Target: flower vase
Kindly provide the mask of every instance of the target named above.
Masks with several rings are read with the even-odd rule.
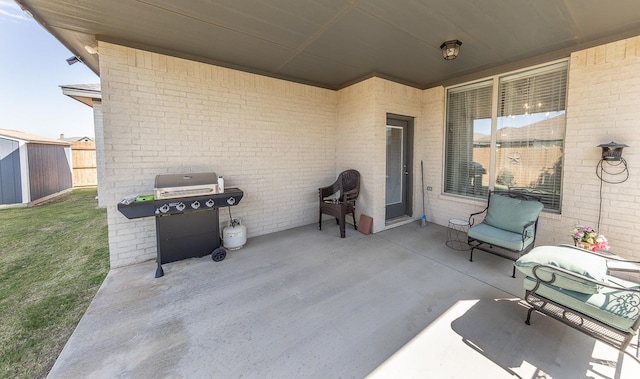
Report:
[[[575,246],[589,251],[592,251],[593,246],[594,245],[589,243],[577,240],[574,240],[574,242]]]

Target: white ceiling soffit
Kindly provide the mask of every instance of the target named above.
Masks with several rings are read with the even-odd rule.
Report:
[[[572,51],[640,34],[640,0],[531,1],[527,0],[438,0],[426,1],[404,0],[266,0],[262,1],[212,0],[15,0],[79,58],[98,74],[98,55],[90,55],[83,47],[100,40],[332,89],[339,89],[368,77],[379,76],[420,88],[426,88],[439,84],[450,84],[484,75],[568,56]],[[439,47],[445,40],[458,39],[463,42],[459,57],[451,61],[444,61]]]

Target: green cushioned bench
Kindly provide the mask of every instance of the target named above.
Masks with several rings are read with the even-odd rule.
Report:
[[[581,249],[569,245],[536,247],[527,254],[516,261],[515,266],[526,275],[524,280],[525,300],[531,307],[528,312],[526,322],[530,325],[531,315],[534,310],[554,318],[623,351],[627,348],[638,332],[640,325],[640,284],[621,279],[608,274],[608,261],[621,259]],[[636,358],[640,350],[640,345],[636,352]]]

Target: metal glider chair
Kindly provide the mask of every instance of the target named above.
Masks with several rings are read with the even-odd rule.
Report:
[[[487,207],[482,211],[471,214],[469,218],[468,243],[471,247],[470,256],[470,261],[473,261],[473,250],[479,250],[494,254],[514,261],[534,248],[537,229],[538,218],[544,206],[539,197],[524,193],[509,191],[501,192],[489,191]],[[484,219],[479,223],[475,223],[475,218],[480,216],[484,213]],[[515,265],[511,276],[515,278]]]

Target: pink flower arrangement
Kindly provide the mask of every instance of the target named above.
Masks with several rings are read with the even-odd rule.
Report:
[[[590,227],[577,226],[572,230],[571,234],[577,246],[593,251],[604,250],[609,250],[608,240],[603,236]]]

